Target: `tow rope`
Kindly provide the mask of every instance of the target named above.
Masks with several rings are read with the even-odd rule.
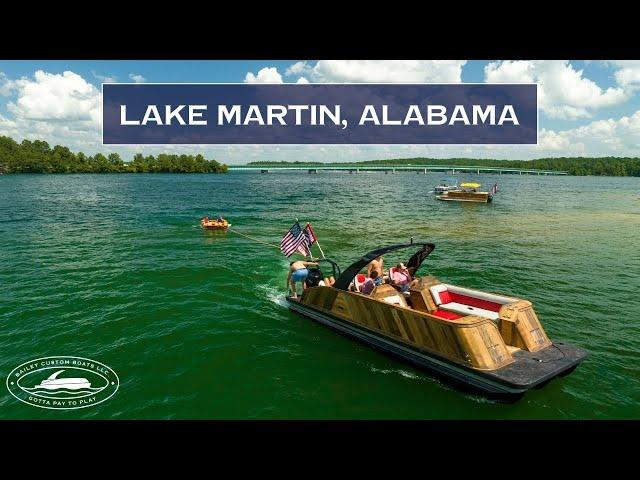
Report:
[[[278,249],[278,251],[280,251],[280,247],[279,245],[271,244],[250,236],[230,227],[226,230],[235,233],[251,240],[258,243],[274,248]]]

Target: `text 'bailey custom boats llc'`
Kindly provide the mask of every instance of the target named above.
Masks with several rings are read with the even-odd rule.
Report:
[[[534,387],[540,387],[555,377],[567,375],[586,357],[586,352],[579,348],[549,339],[530,302],[522,299],[449,284],[431,275],[416,277],[418,268],[435,247],[432,243],[412,243],[388,246],[369,252],[342,272],[334,261],[327,259],[318,260],[331,266],[332,278],[310,267],[305,290],[300,297],[292,295],[287,298],[290,309],[390,354],[461,384],[494,396],[515,399]],[[377,281],[366,289],[362,287],[369,279],[359,272],[388,253],[409,248],[420,248],[405,264],[400,264],[400,277],[392,268],[383,281]],[[396,280],[405,274],[407,282],[400,285]]]

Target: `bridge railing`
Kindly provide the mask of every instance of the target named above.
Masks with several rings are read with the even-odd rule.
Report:
[[[489,172],[508,173],[519,173],[553,175],[568,175],[567,171],[532,169],[521,169],[509,167],[467,166],[422,165],[381,166],[343,165],[308,165],[304,166],[300,165],[292,166],[260,166],[240,165],[238,166],[229,166],[229,170],[244,171],[262,171],[263,173],[280,170],[287,171],[312,171],[316,172],[320,170],[333,171],[394,171],[398,170],[411,171],[420,171],[451,172],[455,173],[456,171],[465,172],[485,173]]]

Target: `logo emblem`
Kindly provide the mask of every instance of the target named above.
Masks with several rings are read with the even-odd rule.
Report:
[[[111,398],[116,392],[119,386],[119,379],[116,373],[109,367],[97,361],[81,357],[65,356],[51,356],[28,361],[18,366],[12,370],[7,378],[6,384],[9,391],[13,396],[22,402],[34,406],[48,409],[69,410],[89,407],[97,405]]]

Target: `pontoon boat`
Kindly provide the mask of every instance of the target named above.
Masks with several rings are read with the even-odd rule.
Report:
[[[478,183],[462,183],[460,186],[446,191],[441,194],[436,196],[436,199],[446,201],[472,202],[485,203],[491,202],[494,196],[489,192],[482,192],[477,190],[481,185]]]
[[[329,259],[320,260],[329,264],[337,281],[331,286],[308,286],[299,298],[287,297],[290,309],[378,349],[461,384],[494,396],[516,399],[530,389],[542,386],[555,377],[567,375],[586,357],[586,352],[580,348],[549,339],[530,302],[523,299],[450,284],[431,275],[416,277],[415,272],[436,246],[431,243],[410,243],[389,246],[369,252],[342,272],[336,263]],[[415,281],[405,294],[387,282],[376,286],[368,296],[353,290],[357,276],[373,259],[393,251],[420,247],[406,264]]]

